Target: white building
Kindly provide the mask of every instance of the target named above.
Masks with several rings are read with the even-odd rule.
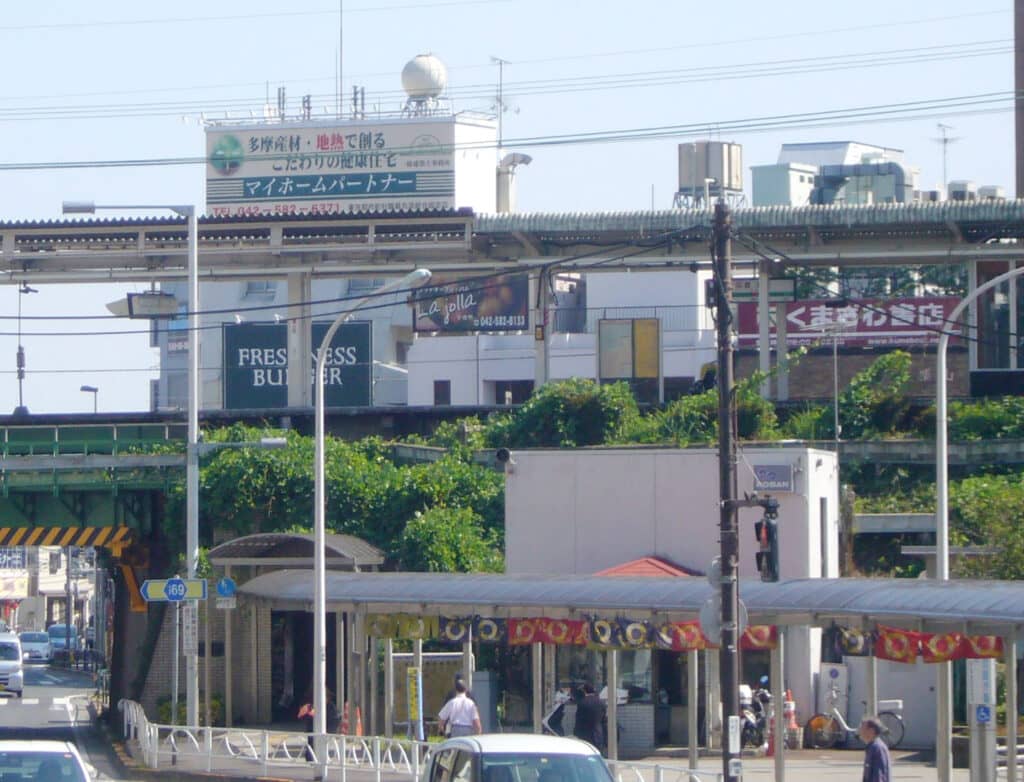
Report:
[[[592,574],[642,557],[659,557],[696,572],[705,572],[719,552],[718,458],[714,449],[604,448],[597,449],[513,451],[506,472],[505,516],[506,571],[511,574]],[[741,448],[738,478],[740,495],[758,490],[779,499],[778,529],[781,579],[830,578],[839,576],[839,503],[837,462],[835,453],[802,447],[772,448]],[[815,679],[821,660],[821,630],[793,626],[788,632],[785,657],[786,685],[794,692],[802,721],[814,712]],[[740,510],[740,577],[756,578],[754,521],[761,518],[760,508]],[[659,658],[646,655],[621,663],[623,675],[656,689],[662,673],[654,669]],[[684,720],[682,706],[676,706],[671,717],[675,725]],[[771,484],[771,489],[755,482],[755,474]],[[709,655],[712,667],[718,655]]]
[[[547,349],[547,377],[554,380],[576,377],[635,382],[652,374],[636,370],[642,350],[635,335],[624,356],[612,342],[612,329],[605,330],[604,364],[599,336],[603,323],[628,330],[630,321],[650,319],[657,321],[657,340],[652,360],[659,365],[653,381],[641,396],[649,401],[686,392],[704,364],[715,359],[714,327],[709,310],[704,305],[704,282],[707,272],[662,271],[626,273],[589,273],[562,280],[557,290]],[[409,405],[487,405],[523,402],[532,390],[542,347],[533,330],[520,332],[461,334],[437,332],[419,335],[408,351]]]
[[[903,150],[851,141],[792,143],[783,144],[776,165],[752,166],[752,201],[754,206],[824,204],[906,203],[915,199],[918,171],[905,165]]]

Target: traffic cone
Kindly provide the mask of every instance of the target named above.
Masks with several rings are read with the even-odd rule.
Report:
[[[769,720],[768,727],[768,742],[766,757],[774,757],[775,751],[775,731],[774,716]]]
[[[361,708],[357,705],[355,709],[356,732],[355,735],[361,737],[364,735],[363,730],[363,726],[361,716]]]
[[[342,735],[350,735],[349,730],[350,726],[349,721],[349,703],[345,700],[342,711],[341,718],[340,731]]]

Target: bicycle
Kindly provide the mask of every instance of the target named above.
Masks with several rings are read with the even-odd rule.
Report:
[[[816,749],[824,749],[834,747],[839,739],[849,734],[858,735],[858,728],[849,725],[837,707],[839,696],[839,689],[834,685],[829,688],[829,695],[826,700],[828,705],[828,714],[816,713],[808,721],[806,725],[807,739],[810,746]],[[905,729],[902,717],[899,713],[902,708],[902,700],[879,700],[878,704],[879,712],[877,716],[883,727],[880,737],[887,747],[892,748],[898,747],[903,740]],[[866,700],[861,702],[866,708]]]

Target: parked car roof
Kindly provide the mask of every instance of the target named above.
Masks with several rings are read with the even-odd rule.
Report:
[[[521,753],[583,755],[599,755],[598,751],[589,743],[576,738],[522,733],[494,733],[459,737],[450,739],[437,746],[438,749],[450,746],[458,746],[465,747],[474,753]]]

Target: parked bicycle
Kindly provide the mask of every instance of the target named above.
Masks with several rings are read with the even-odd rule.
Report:
[[[840,691],[834,684],[829,689],[829,693],[826,699],[829,713],[816,713],[808,720],[806,727],[807,741],[811,747],[819,749],[831,748],[837,744],[841,738],[846,738],[851,734],[857,737],[858,727],[848,725],[838,707]],[[879,712],[877,716],[883,727],[880,738],[890,748],[896,748],[903,740],[905,728],[901,713],[903,704],[902,700],[878,700]],[[861,701],[865,708],[867,702]]]

